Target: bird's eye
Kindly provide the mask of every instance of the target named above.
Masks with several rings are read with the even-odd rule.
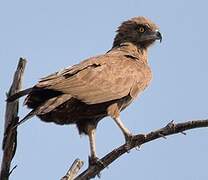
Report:
[[[145,30],[145,28],[143,27],[139,27],[138,31],[141,33],[143,33]]]

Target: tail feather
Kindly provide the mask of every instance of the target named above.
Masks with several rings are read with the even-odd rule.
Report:
[[[36,115],[41,115],[46,114],[53,110],[60,105],[67,101],[71,98],[72,98],[72,96],[68,94],[63,94],[65,95],[60,95],[57,97],[52,98],[48,100],[44,103],[35,109],[34,109],[31,111],[22,119],[15,125],[15,127],[20,125],[22,124],[29,119]]]
[[[23,90],[16,93],[8,97],[6,101],[9,102],[11,102],[19,98],[28,94],[32,91],[33,88],[29,88],[24,90]]]

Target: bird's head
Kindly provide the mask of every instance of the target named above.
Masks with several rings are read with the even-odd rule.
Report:
[[[162,39],[162,36],[160,32],[159,31],[159,27],[150,20],[144,17],[136,17],[124,22],[118,27],[117,34],[114,40],[113,47],[119,46],[123,43],[131,43],[135,45],[140,48],[147,48],[156,40],[160,40],[161,43]]]

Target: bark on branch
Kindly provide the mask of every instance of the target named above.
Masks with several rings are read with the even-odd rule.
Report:
[[[17,127],[14,127],[17,123],[19,119],[18,116],[18,112],[19,102],[17,99],[16,101],[9,103],[6,104],[5,120],[4,129],[4,135],[2,145],[3,154],[1,166],[0,177],[1,180],[8,180],[11,173],[16,167],[16,166],[10,170],[11,163],[13,158],[14,157],[17,145]],[[7,96],[10,96],[14,94],[20,90],[24,71],[26,63],[26,60],[20,57],[17,69],[14,75],[13,82],[8,93],[7,92]]]
[[[189,121],[182,123],[178,123],[176,124],[172,121],[162,128],[151,132],[146,134],[139,134],[134,136],[131,142],[130,149],[132,149],[136,147],[140,147],[141,145],[159,138],[166,138],[166,136],[167,136],[179,133],[185,134],[184,131],[196,128],[208,127],[208,119],[204,119],[206,120],[199,120]],[[99,160],[101,160],[103,164],[103,166],[98,164],[93,166],[88,167],[87,169],[75,178],[75,180],[85,180],[94,178],[95,176],[100,174],[100,172],[117,159],[125,153],[129,151],[126,148],[125,144],[124,144],[117,148],[116,148]]]
[[[76,176],[78,172],[81,168],[83,166],[84,162],[78,159],[76,159],[73,163],[70,168],[67,172],[65,176],[60,179],[63,180],[73,180],[75,176]]]

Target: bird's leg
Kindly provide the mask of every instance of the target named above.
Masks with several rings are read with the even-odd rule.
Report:
[[[88,133],[90,148],[90,154],[91,154],[90,158],[91,160],[96,159],[97,159],[96,152],[96,144],[95,140],[96,142],[95,135],[95,130],[96,132],[95,127],[94,129],[91,125],[91,127],[88,127]]]
[[[98,164],[103,166],[103,164],[99,159],[96,154],[96,137],[95,135],[96,131],[96,127],[93,125],[88,125],[87,132],[89,138],[90,150],[89,165],[93,165]]]
[[[121,130],[125,138],[126,142],[126,147],[128,151],[130,149],[130,145],[133,137],[132,133],[127,129],[121,120],[119,116],[113,118],[116,123]]]
[[[130,131],[126,128],[122,121],[121,122],[120,116],[121,106],[120,109],[117,103],[115,103],[111,105],[107,108],[107,111],[108,115],[112,117],[118,126],[121,130],[125,138],[126,143],[125,147],[126,146],[127,151],[129,151],[131,147],[130,147],[132,140],[133,136]]]

